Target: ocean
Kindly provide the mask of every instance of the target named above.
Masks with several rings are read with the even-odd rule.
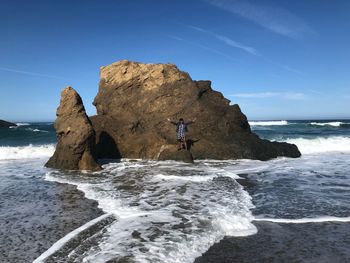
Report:
[[[3,246],[0,258],[0,262],[13,262],[14,254],[10,252],[28,242],[39,242],[46,243],[34,251],[23,252],[23,258],[16,258],[16,262],[81,262],[192,262],[273,262],[343,262],[350,262],[350,120],[281,120],[277,121],[249,121],[253,132],[266,139],[293,143],[297,145],[302,154],[302,158],[279,158],[268,161],[246,160],[197,160],[193,165],[170,161],[162,162],[129,159],[104,161],[103,170],[98,172],[65,172],[42,167],[54,151],[56,139],[52,123],[18,123],[18,127],[0,129],[0,217],[8,223],[0,225],[0,233],[6,233],[5,240],[16,234],[18,238],[11,241],[11,246]],[[85,197],[96,202],[102,212],[93,217],[81,219],[69,232],[51,237],[50,232],[39,237],[43,240],[26,239],[26,232],[21,233],[11,225],[24,223],[40,226],[33,218],[52,198],[44,189],[50,189],[50,184],[72,186],[84,193]],[[42,194],[40,206],[33,203],[25,217],[12,217],[8,220],[12,212],[22,205],[17,202],[25,192],[15,190],[27,186]],[[38,201],[29,195],[23,198],[28,204]],[[65,215],[65,220],[75,220],[74,213],[70,218]],[[60,211],[70,211],[61,204]],[[41,224],[50,224],[48,217]]]

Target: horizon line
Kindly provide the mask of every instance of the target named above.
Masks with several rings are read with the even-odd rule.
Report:
[[[322,120],[326,121],[335,120],[350,120],[350,116],[348,117],[331,118],[327,117],[322,118],[318,117],[300,118],[253,118],[247,120],[249,121],[295,121],[314,120],[318,120],[322,121]],[[6,118],[7,119],[0,119],[1,120],[3,120],[15,123],[53,123],[56,121],[54,120],[10,120]],[[88,117],[94,116],[96,115],[88,115]]]

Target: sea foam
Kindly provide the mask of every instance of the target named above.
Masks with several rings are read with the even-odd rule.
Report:
[[[312,223],[332,222],[350,222],[350,217],[344,217],[324,216],[319,216],[321,217],[309,218],[292,219],[274,218],[255,218],[254,221],[265,221],[279,223],[297,224]]]
[[[62,238],[57,241],[47,250],[36,259],[32,262],[35,263],[40,263],[44,262],[51,256],[56,252],[63,248],[64,245],[77,236],[83,231],[93,226],[97,223],[109,217],[111,215],[107,214],[105,214],[90,221],[78,228],[69,233]]]
[[[26,128],[25,130],[35,132],[42,132],[46,133],[49,132],[45,130],[41,130],[36,128],[34,129],[30,128]]]
[[[20,146],[16,147],[4,146],[0,146],[0,160],[26,159],[50,157],[54,153],[55,149],[55,145],[53,144],[47,144],[45,145],[36,145]]]
[[[29,123],[22,123],[20,122],[15,124],[18,126],[27,126],[31,124]]]
[[[200,162],[195,165],[189,165],[173,162],[159,162],[145,161],[131,162],[123,161],[119,163],[105,165],[103,171],[93,173],[89,176],[80,176],[76,174],[65,174],[58,171],[50,171],[46,176],[47,180],[73,184],[85,193],[86,197],[98,201],[99,205],[106,213],[114,215],[117,219],[102,234],[99,244],[85,252],[82,262],[104,262],[118,258],[130,257],[136,262],[192,262],[216,242],[220,240],[225,236],[242,236],[254,234],[258,231],[255,226],[251,223],[254,218],[250,210],[253,206],[250,195],[234,180],[239,177],[228,169],[222,169],[218,166],[213,166],[208,162]]]
[[[289,143],[296,144],[298,147],[302,154],[322,153],[331,152],[350,152],[350,137],[340,136],[333,136],[331,137],[318,137],[310,139],[302,138],[286,139],[288,140],[284,140]]]
[[[249,124],[252,126],[278,126],[287,125],[289,124],[288,121],[284,120],[279,120],[281,121],[249,121]]]
[[[310,125],[321,126],[328,126],[339,127],[343,124],[347,124],[339,121],[334,121],[336,122],[311,122]]]

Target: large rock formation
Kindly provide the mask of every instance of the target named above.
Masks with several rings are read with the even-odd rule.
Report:
[[[222,94],[212,89],[210,81],[193,81],[188,73],[180,71],[174,64],[148,64],[126,61],[121,61],[101,68],[101,78],[99,86],[99,91],[93,103],[97,109],[97,115],[88,119],[80,97],[70,86],[63,91],[60,105],[57,111],[57,119],[55,123],[58,139],[58,143],[54,154],[45,166],[66,169],[95,170],[101,169],[94,158],[134,158],[164,160],[175,160],[193,163],[193,159],[238,159],[243,158],[265,160],[279,156],[300,157],[300,152],[295,145],[264,140],[252,133],[246,117],[241,111],[238,105],[230,105],[230,101],[224,98]],[[197,121],[189,126],[190,131],[187,135],[187,147],[189,151],[182,150],[178,151],[176,144],[175,127],[167,119],[175,121],[181,118]]]
[[[18,126],[16,124],[2,120],[0,120],[0,128],[6,128]]]
[[[188,139],[187,143],[195,159],[232,159],[244,158],[265,160],[279,156],[299,157],[300,153],[295,145],[262,140],[252,132],[246,117],[241,111],[237,104],[233,105],[219,92],[212,90],[210,81],[193,81],[188,73],[180,71],[174,64],[146,64],[127,61],[121,61],[101,68],[100,76],[99,91],[93,102],[97,109],[97,116],[90,117],[96,134],[96,153],[98,158],[120,158],[173,159],[177,160],[185,157],[179,154],[174,146],[176,142],[175,127],[167,121],[167,117],[175,121],[181,118],[188,120],[196,119],[196,122],[189,127]]]
[[[62,91],[60,104],[57,110],[57,118],[54,124],[56,131],[58,141],[54,155],[49,160],[46,164],[47,167],[75,170],[100,170],[101,168],[97,163],[93,155],[93,150],[95,143],[95,134],[90,121],[86,114],[81,98],[73,88],[67,87]]]

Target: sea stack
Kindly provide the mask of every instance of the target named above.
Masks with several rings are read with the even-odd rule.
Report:
[[[9,121],[0,120],[0,128],[5,128],[14,127],[18,126],[14,123],[8,122]]]
[[[280,156],[293,157],[300,157],[300,153],[296,145],[287,143],[273,142],[261,139],[251,131],[249,123],[237,104],[233,104],[220,93],[212,89],[210,81],[193,81],[188,73],[181,71],[174,64],[147,64],[123,60],[101,68],[100,75],[99,91],[93,102],[97,110],[97,115],[90,118],[86,115],[82,100],[75,90],[70,87],[63,90],[60,105],[57,111],[57,118],[55,125],[58,141],[55,153],[46,164],[47,167],[64,169],[95,170],[101,169],[96,160],[101,159],[114,159],[123,158],[182,161],[191,163],[195,159],[251,159],[266,160]],[[176,122],[180,117],[187,121],[196,119],[196,122],[190,125],[186,138],[187,150],[178,150],[174,125],[168,119]]]
[[[71,87],[67,87],[62,91],[60,104],[56,114],[57,118],[54,124],[56,131],[58,141],[54,155],[48,161],[45,166],[58,169],[77,170],[100,170],[101,168],[96,161],[93,154],[93,150],[95,142],[95,134],[90,121],[85,111],[82,100],[78,93]]]
[[[176,65],[170,64],[147,64],[123,60],[101,68],[100,75],[99,91],[93,102],[97,109],[97,115],[90,118],[97,137],[96,151],[98,158],[132,158],[168,160],[195,159],[253,159],[266,160],[280,156],[299,157],[300,153],[296,146],[288,143],[271,142],[260,138],[252,132],[246,117],[241,111],[237,104],[231,105],[229,100],[220,93],[212,89],[210,81],[193,81],[189,74],[178,69]],[[177,152],[175,130],[173,125],[167,121],[168,117],[175,121],[181,118],[188,120],[196,119],[195,123],[190,126],[187,138],[187,143],[190,149],[191,157]]]

